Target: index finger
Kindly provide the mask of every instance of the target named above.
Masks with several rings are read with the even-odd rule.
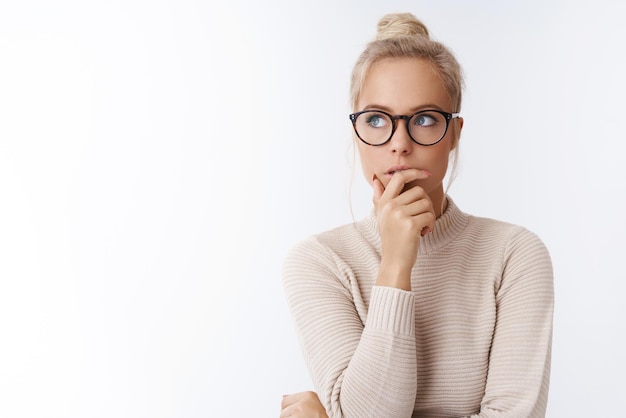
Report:
[[[406,184],[416,180],[421,180],[426,179],[431,176],[427,171],[418,169],[407,169],[394,173],[383,193],[383,197],[393,198],[398,196],[403,190]]]

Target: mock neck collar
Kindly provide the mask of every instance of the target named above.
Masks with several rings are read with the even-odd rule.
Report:
[[[436,220],[434,229],[432,233],[420,238],[420,242],[418,255],[422,255],[432,253],[445,246],[453,240],[464,230],[468,223],[470,217],[459,209],[450,197],[446,195],[447,201],[447,207],[440,217]],[[377,224],[375,209],[372,209],[367,216],[357,223],[357,227],[363,234],[367,240],[373,244],[376,249],[380,252],[381,246],[381,242]]]

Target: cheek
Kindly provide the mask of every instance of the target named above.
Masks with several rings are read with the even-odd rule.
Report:
[[[431,173],[443,176],[446,174],[450,157],[453,150],[453,136],[450,135],[445,137],[441,142],[433,146],[428,149],[429,155],[425,157],[425,161],[432,169]]]
[[[435,158],[437,162],[438,169],[443,173],[444,173],[444,175],[447,170],[449,160],[450,156],[450,150],[445,148],[440,151],[437,154]]]
[[[375,157],[370,149],[365,148],[359,144],[358,147],[358,154],[361,165],[361,168],[365,179],[371,186],[372,182],[372,177],[376,170],[374,162],[376,161]]]
[[[427,168],[433,175],[431,181],[441,182],[445,176],[447,172],[449,160],[449,153],[447,149],[443,149],[435,153],[428,162]]]

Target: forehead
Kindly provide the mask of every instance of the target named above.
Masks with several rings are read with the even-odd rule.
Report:
[[[384,107],[396,113],[404,113],[424,107],[434,107],[447,111],[451,111],[451,102],[440,76],[427,60],[415,58],[405,58],[401,59],[388,59],[377,62],[368,71],[357,105],[360,110],[369,107]]]

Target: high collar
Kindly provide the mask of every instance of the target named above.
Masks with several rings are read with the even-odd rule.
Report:
[[[459,209],[450,197],[446,195],[447,201],[447,207],[443,214],[437,219],[432,233],[420,238],[420,242],[418,254],[420,255],[432,253],[445,246],[461,233],[467,225],[470,217]],[[373,208],[367,216],[357,223],[358,228],[369,242],[380,252],[381,247],[381,243],[375,210]]]

